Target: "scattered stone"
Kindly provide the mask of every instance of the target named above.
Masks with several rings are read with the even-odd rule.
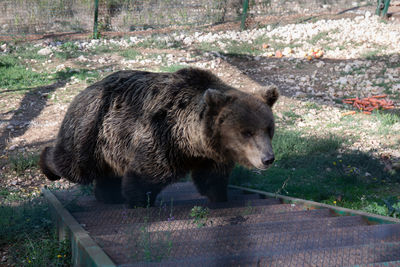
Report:
[[[56,72],[58,72],[66,69],[66,66],[63,64],[61,64],[56,67]]]
[[[326,64],[322,61],[318,61],[316,64],[317,67],[320,68],[324,66]]]
[[[341,77],[337,80],[337,84],[338,83],[342,85],[346,85],[348,81],[346,77]]]
[[[53,53],[52,49],[48,47],[46,47],[41,49],[36,53],[39,55],[47,56]]]
[[[90,61],[84,56],[82,55],[78,57],[77,60],[81,62],[85,62]]]
[[[352,68],[350,64],[347,64],[344,69],[344,72],[351,72],[352,70]]]

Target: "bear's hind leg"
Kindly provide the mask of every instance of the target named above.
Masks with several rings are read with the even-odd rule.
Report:
[[[121,178],[119,177],[106,177],[108,178],[97,179],[95,180],[94,185],[94,192],[96,199],[100,202],[102,202],[108,204],[116,204],[123,203],[124,199],[121,192]]]
[[[130,208],[141,207],[153,206],[157,196],[160,192],[166,185],[160,184],[155,184],[147,182],[151,179],[146,179],[133,173],[129,173],[124,176],[122,180],[122,193],[126,200]]]
[[[195,170],[192,170],[192,179],[194,183],[200,194],[208,197],[211,202],[224,202],[228,200],[227,195],[227,190],[229,179],[229,175],[232,168],[229,166],[222,165],[222,166],[212,162],[204,162],[200,167]]]

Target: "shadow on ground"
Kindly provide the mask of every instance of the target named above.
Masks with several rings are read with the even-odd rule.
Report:
[[[47,86],[42,86],[30,89],[27,89],[27,93],[26,93],[21,101],[18,109],[12,113],[15,114],[8,120],[8,124],[5,128],[4,132],[0,136],[0,150],[5,150],[8,139],[18,137],[23,135],[28,129],[29,124],[36,118],[37,118],[45,107],[47,103],[47,95],[52,92],[56,91],[58,88],[62,87],[66,84],[66,80],[61,80]],[[7,115],[5,114],[1,114],[2,116]]]

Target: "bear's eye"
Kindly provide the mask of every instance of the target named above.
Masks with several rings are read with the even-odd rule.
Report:
[[[248,138],[252,137],[254,134],[252,131],[249,130],[245,130],[241,132],[241,133],[243,137]]]

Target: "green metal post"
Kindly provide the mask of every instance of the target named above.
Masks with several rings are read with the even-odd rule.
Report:
[[[390,0],[379,0],[376,2],[378,2],[376,11],[376,15],[381,16],[386,16],[388,9],[390,5]]]
[[[386,16],[388,9],[390,5],[390,0],[385,0],[385,4],[384,8],[382,12],[382,16]]]
[[[99,35],[98,37],[98,6],[99,0],[94,0],[94,9],[95,7],[94,14],[94,20],[93,37],[94,39],[98,39]]]
[[[380,15],[381,7],[383,4],[383,0],[378,0],[377,3],[377,8],[375,14],[379,16]]]
[[[243,5],[243,10],[241,22],[241,30],[244,30],[245,28],[245,23],[247,16],[249,2],[248,0],[244,0]]]

